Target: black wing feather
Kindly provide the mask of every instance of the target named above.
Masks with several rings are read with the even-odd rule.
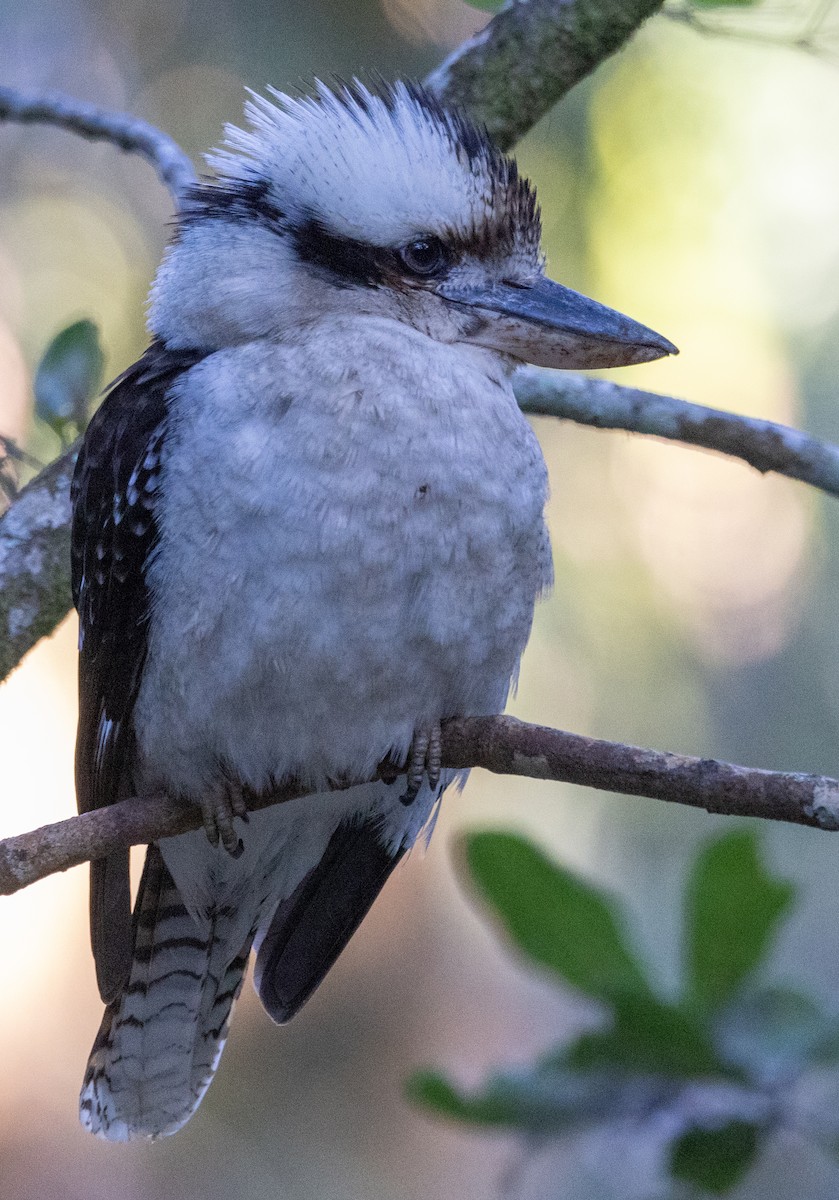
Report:
[[[381,846],[378,822],[370,821],[360,824],[344,824],[334,833],[320,862],[304,879],[293,894],[279,905],[259,949],[255,971],[255,983],[260,999],[273,1020],[283,1024],[292,1018],[320,984],[369,910],[393,870],[405,853],[404,847],[392,853]]]
[[[158,538],[155,511],[161,454],[166,432],[167,394],[173,382],[203,356],[199,351],[172,351],[155,342],[141,359],[116,381],[89,425],[77,463],[72,488],[72,595],[79,615],[79,720],[76,748],[76,793],[80,813],[108,805],[130,794],[130,770],[133,747],[132,714],[146,657],[149,602],[144,570]],[[122,989],[130,970],[132,940],[127,850],[91,863],[91,936],[101,996],[107,1003]]]

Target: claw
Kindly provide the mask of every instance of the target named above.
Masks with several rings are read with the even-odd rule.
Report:
[[[211,845],[217,847],[220,843],[231,857],[238,858],[244,851],[244,844],[236,832],[233,823],[235,816],[247,820],[246,796],[243,788],[228,780],[218,791],[203,800],[201,804],[204,828]]]
[[[416,797],[422,785],[426,764],[426,759],[431,739],[426,731],[418,731],[414,736],[408,763],[407,782],[408,786],[407,790],[412,800]]]
[[[436,790],[439,785],[441,773],[442,745],[441,729],[439,724],[434,724],[429,733],[429,743],[426,755],[426,772],[429,784],[432,790]]]
[[[441,769],[441,730],[438,722],[430,727],[416,731],[412,742],[407,764],[407,785],[405,793],[400,797],[401,804],[410,806],[416,798],[422,786],[423,780],[427,776],[430,787],[435,790],[439,785]]]
[[[203,825],[208,839],[211,845],[215,847],[219,844],[219,831],[216,823],[214,807],[207,803],[202,803],[201,807],[202,809]]]

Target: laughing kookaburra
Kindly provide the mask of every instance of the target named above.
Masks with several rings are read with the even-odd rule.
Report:
[[[91,926],[99,987],[107,1008],[83,1084],[80,1116],[87,1129],[112,1140],[155,1137],[181,1128],[199,1103],[216,1067],[252,945],[257,993],[276,1022],[289,1020],[321,982],[398,862],[423,830],[454,773],[440,769],[440,722],[447,717],[501,712],[530,631],[535,601],[551,581],[544,458],[512,395],[511,372],[522,360],[554,367],[600,367],[652,360],[675,349],[659,335],[544,278],[535,191],[480,130],[417,87],[397,83],[373,93],[358,84],[306,98],[254,98],[247,106],[248,130],[228,129],[226,148],[209,158],[216,178],[192,190],[151,292],[151,347],[113,386],[87,431],[74,479],[73,582],[80,623],[80,710],[76,791],[83,812],[135,795],[161,793],[202,806],[205,828],[150,846],[132,920],[127,851],[92,865]],[[302,780],[313,794],[245,816],[247,797],[290,779]],[[330,780],[380,780],[330,791]]]

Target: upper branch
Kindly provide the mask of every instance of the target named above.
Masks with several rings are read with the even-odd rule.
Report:
[[[195,182],[196,175],[190,159],[177,143],[161,130],[130,114],[109,111],[60,93],[27,94],[8,87],[0,87],[0,120],[11,120],[23,123],[45,123],[58,126],[88,139],[106,141],[129,153],[139,154],[151,164],[178,204],[185,190]]]
[[[482,767],[495,773],[566,782],[631,795],[642,795],[705,809],[710,812],[787,821],[828,830],[839,830],[839,781],[827,777],[767,771],[603,741],[498,716],[450,720],[443,726],[442,761],[446,768]],[[130,799],[0,842],[0,895],[10,894],[42,878],[129,845],[147,843],[196,829],[201,825],[200,809],[163,796]],[[301,797],[307,789],[293,783],[248,804],[252,811]]]
[[[483,30],[460,47],[425,80],[444,102],[462,107],[485,124],[492,137],[504,149],[508,149],[581,79],[625,44],[645,20],[662,8],[664,0],[509,0],[503,9]]]

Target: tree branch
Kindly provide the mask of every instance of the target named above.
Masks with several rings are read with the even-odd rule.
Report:
[[[90,140],[106,141],[126,152],[139,155],[151,164],[178,204],[184,192],[196,179],[195,171],[188,156],[174,140],[162,131],[130,114],[108,111],[60,93],[27,94],[8,87],[0,87],[0,119],[24,123],[52,124]]]
[[[504,149],[508,149],[577,83],[613,53],[623,47],[645,20],[662,8],[663,0],[509,0],[502,11],[477,35],[463,44],[425,80],[445,103],[462,107],[486,125],[492,137]]]
[[[70,608],[70,486],[77,451],[75,446],[54,461],[23,489],[0,519],[0,679],[4,679],[38,641],[53,632]]]
[[[478,767],[500,774],[564,782],[630,795],[642,795],[718,813],[784,821],[832,831],[839,829],[839,781],[828,777],[768,771],[619,744],[529,724],[505,716],[451,719],[443,727],[443,766],[455,769]],[[126,846],[151,842],[201,827],[200,809],[160,796],[130,799],[0,842],[0,895],[13,893],[45,877]],[[294,783],[248,804],[253,811],[301,797],[307,790]]]
[[[839,448],[793,428],[761,419],[751,418],[596,379],[526,367],[516,375],[515,390],[521,409],[528,414],[558,417],[602,429],[620,429],[709,449],[744,461],[762,473],[775,472],[810,485],[832,495],[839,496]]]

